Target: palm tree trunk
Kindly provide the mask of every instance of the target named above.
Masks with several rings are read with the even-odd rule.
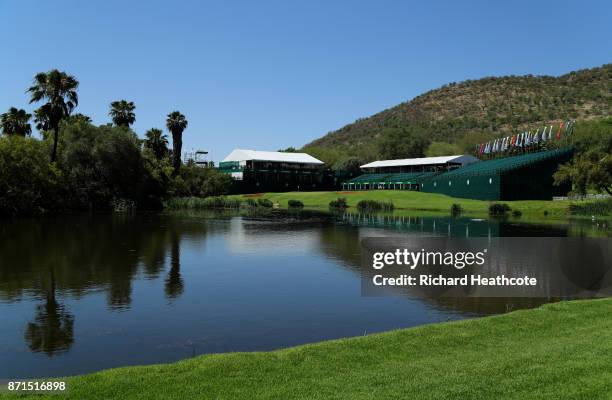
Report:
[[[181,160],[182,142],[182,137],[181,133],[173,133],[173,160],[174,174],[175,176],[179,175],[180,171]]]
[[[56,161],[57,155],[57,150],[59,131],[59,126],[55,126],[57,127],[54,127],[54,132],[53,147],[51,157],[51,161],[52,163]]]

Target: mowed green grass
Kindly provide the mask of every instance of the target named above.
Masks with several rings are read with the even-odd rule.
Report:
[[[76,399],[401,399],[586,399],[610,398],[612,394],[612,299],[553,303],[536,309],[517,311],[504,315],[431,325],[348,339],[329,341],[270,352],[248,353],[234,353],[202,356],[171,364],[114,369],[83,376],[68,378],[69,391],[66,397]],[[49,395],[49,400],[65,396]]]
[[[350,207],[355,207],[360,200],[392,201],[396,209],[407,210],[441,212],[449,213],[452,203],[460,204],[465,213],[487,215],[489,205],[493,202],[478,200],[455,198],[439,194],[410,191],[378,190],[369,191],[337,192],[332,191],[324,192],[298,192],[276,193],[265,193],[254,195],[235,195],[229,197],[243,200],[250,197],[257,198],[267,198],[283,207],[287,207],[287,202],[292,199],[302,201],[307,208],[327,208],[330,201],[342,197],[346,198]],[[543,217],[546,210],[548,217],[560,218],[569,216],[568,208],[571,201],[502,201],[515,210],[521,211],[525,217]]]

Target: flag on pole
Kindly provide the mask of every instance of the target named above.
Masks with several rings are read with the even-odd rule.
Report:
[[[552,140],[553,136],[552,137],[553,133],[552,135],[553,128],[553,125],[551,125],[549,130],[548,139],[549,141]]]
[[[561,132],[563,128],[564,124],[564,122],[562,121],[559,126],[556,136],[557,140],[561,139]]]

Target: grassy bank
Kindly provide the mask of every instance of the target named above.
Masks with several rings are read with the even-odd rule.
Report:
[[[355,338],[330,341],[270,352],[250,353],[233,353],[203,356],[171,364],[116,369],[68,379],[70,398],[106,399],[207,398],[240,399],[265,398],[300,399],[332,398],[361,399],[402,398],[437,399],[546,398],[607,398],[612,392],[612,312],[612,299],[552,303],[536,309],[519,311],[499,316],[430,325]]]
[[[228,197],[237,199],[256,198],[260,197],[269,199],[282,207],[286,207],[289,200],[301,200],[306,208],[323,208],[327,209],[329,202],[340,197],[346,198],[349,206],[355,209],[360,200],[370,200],[388,202],[392,202],[396,210],[406,210],[450,213],[450,209],[453,204],[460,204],[465,214],[469,214],[486,216],[491,202],[478,200],[454,198],[439,194],[405,191],[378,190],[374,191],[336,192],[300,192],[278,193],[266,193],[255,195],[237,195]],[[514,210],[520,211],[525,218],[541,218],[545,216],[552,218],[566,218],[570,216],[570,205],[576,203],[571,201],[508,201],[507,204]],[[588,203],[583,201],[578,203]]]

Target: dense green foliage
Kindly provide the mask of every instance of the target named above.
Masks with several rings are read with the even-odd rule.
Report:
[[[329,341],[268,352],[234,353],[204,355],[170,364],[119,368],[66,379],[69,390],[64,396],[69,399],[205,399],[404,399],[587,399],[608,398],[612,388],[610,373],[612,346],[612,316],[609,311],[612,306],[612,299],[553,302],[535,309],[517,311],[497,316],[434,324],[353,338]],[[36,398],[56,399],[58,394],[44,394]],[[11,394],[9,398],[21,398],[19,394]]]
[[[612,118],[599,121],[587,121],[577,124],[572,140],[577,153],[573,160],[566,164],[561,166],[554,176],[556,184],[561,184],[567,181],[572,181],[574,194],[584,195],[590,190],[612,194]]]
[[[47,143],[35,139],[16,136],[2,136],[0,140],[0,215],[5,214],[10,215],[37,212],[52,209],[58,206],[55,202],[62,197],[62,178],[61,173],[56,166],[48,162],[49,149]]]
[[[399,127],[397,128],[386,128],[381,131],[378,143],[378,154],[381,159],[399,159],[423,157],[429,144],[429,139],[421,132],[416,129],[407,127]]]
[[[167,134],[166,136],[161,129],[155,128],[151,128],[145,133],[144,148],[150,150],[152,154],[157,160],[161,160],[169,155]]]
[[[115,199],[129,199],[139,204],[149,205],[163,193],[163,188],[157,186],[146,169],[144,159],[140,149],[140,142],[134,133],[127,128],[104,125],[98,127],[87,123],[76,123],[63,126],[61,131],[60,150],[58,157],[58,165],[64,176],[66,188],[70,194],[69,205],[73,208],[106,208]]]
[[[7,135],[11,135],[26,136],[31,134],[31,126],[29,122],[31,115],[24,110],[11,107],[7,112],[0,115],[0,133]]]
[[[303,202],[299,200],[295,200],[291,199],[292,200],[288,200],[288,208],[303,208],[304,206]]]
[[[451,206],[450,211],[451,216],[455,216],[454,217],[461,215],[463,211],[463,209],[461,205],[457,203],[453,203]]]
[[[125,100],[118,101],[111,102],[110,108],[109,115],[112,119],[114,124],[119,126],[129,127],[135,122],[136,118],[134,110],[136,109],[134,102],[129,102]]]
[[[329,207],[335,209],[344,209],[348,207],[347,199],[345,198],[338,198],[329,202]]]
[[[258,206],[264,207],[267,208],[271,208],[273,207],[273,203],[269,199],[263,198],[259,198],[257,201]]]
[[[462,154],[463,150],[461,146],[457,144],[444,142],[431,142],[425,151],[425,156],[429,157],[444,156]],[[470,148],[474,148],[476,144],[475,142]]]
[[[508,212],[512,209],[507,204],[503,203],[493,203],[489,205],[489,215],[494,216],[504,216],[508,214]]]
[[[178,176],[171,177],[171,184],[168,192],[170,196],[187,197],[197,197],[218,196],[227,194],[231,185],[231,176],[221,173],[212,168],[202,168],[192,163],[186,165],[180,166],[180,172]]]
[[[569,210],[571,214],[577,215],[588,216],[607,216],[612,215],[612,198],[606,198],[608,199],[595,200],[595,201],[579,203],[573,204],[569,206]]]
[[[53,145],[51,140],[42,140],[12,136],[0,137],[0,214],[9,215],[36,213],[58,209],[104,209],[115,208],[119,205],[133,204],[140,208],[160,208],[162,200],[170,196],[194,196],[201,197],[221,195],[227,193],[231,184],[231,178],[211,168],[202,168],[192,164],[181,166],[179,175],[172,177],[173,168],[168,158],[157,159],[153,153],[144,147],[133,131],[126,127],[108,125],[94,126],[83,118],[63,122],[60,129],[57,162],[49,164],[49,152]]]
[[[227,208],[236,209],[240,207],[242,203],[242,201],[238,199],[231,199],[221,196],[214,197],[209,197],[205,198],[195,197],[173,197],[164,201],[164,207],[168,209],[173,209],[177,210],[186,209],[218,209]]]
[[[601,67],[573,72],[559,77],[541,76],[520,76],[492,77],[449,84],[367,118],[360,119],[305,146],[303,150],[328,163],[332,163],[343,157],[354,155],[365,161],[382,158],[375,143],[383,137],[387,129],[396,130],[410,136],[417,132],[425,136],[429,141],[455,144],[465,151],[473,149],[472,144],[481,143],[491,138],[531,129],[561,118],[581,121],[609,117],[612,109],[612,92],[609,85],[612,80],[612,63]],[[403,151],[399,154],[419,153]],[[398,139],[403,137],[400,132]]]

